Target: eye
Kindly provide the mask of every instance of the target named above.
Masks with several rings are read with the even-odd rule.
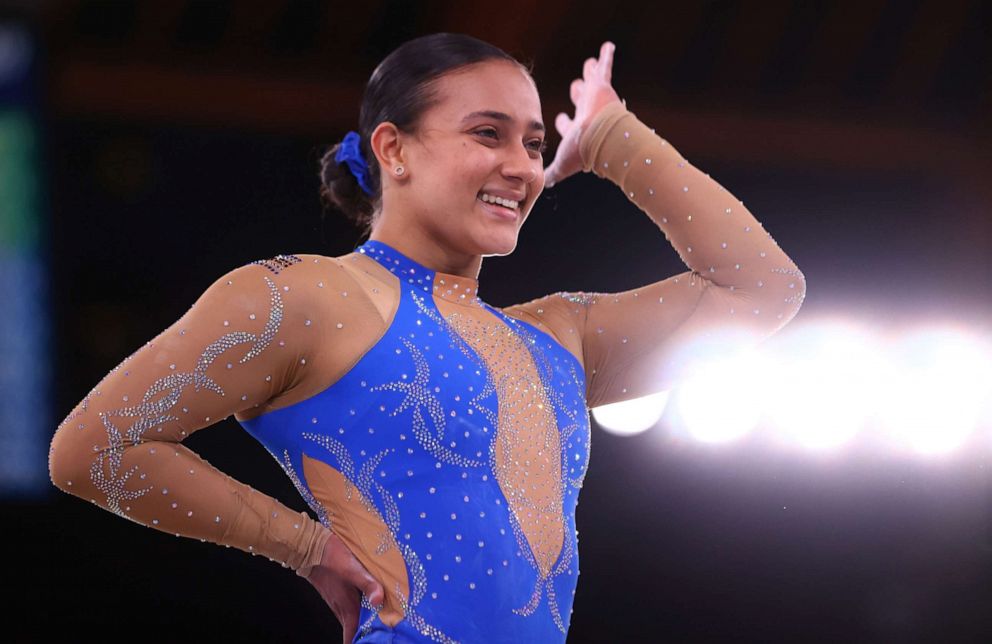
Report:
[[[528,143],[528,145],[532,150],[536,151],[540,154],[544,154],[547,149],[547,142],[541,139],[537,139]]]
[[[491,127],[487,127],[476,131],[475,133],[481,135],[489,137],[491,134],[491,138],[498,139],[498,133],[496,129]]]

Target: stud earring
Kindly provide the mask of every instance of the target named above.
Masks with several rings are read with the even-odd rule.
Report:
[[[397,166],[394,171],[397,176],[403,175],[405,171],[405,170],[403,166]]]

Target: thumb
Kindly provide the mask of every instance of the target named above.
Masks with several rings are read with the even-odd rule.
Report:
[[[374,607],[378,607],[384,602],[385,594],[381,584],[370,575],[366,574],[360,587],[362,591],[368,599],[370,604]]]
[[[545,170],[545,180],[544,187],[549,188],[553,187],[557,181],[557,176],[556,163],[552,162]]]

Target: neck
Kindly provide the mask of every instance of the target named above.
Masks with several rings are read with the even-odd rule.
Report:
[[[439,239],[426,235],[418,229],[395,230],[390,226],[380,225],[370,235],[369,239],[379,241],[388,245],[420,264],[435,271],[452,275],[462,276],[477,280],[483,256],[460,253],[445,246]]]

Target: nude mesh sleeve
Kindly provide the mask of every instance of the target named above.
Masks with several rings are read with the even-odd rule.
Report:
[[[684,159],[675,148],[638,120],[620,103],[605,106],[584,131],[579,146],[585,168],[613,182],[655,222],[690,270],[649,285],[619,293],[557,293],[514,308],[541,323],[582,359],[587,379],[587,404],[592,407],[648,395],[670,388],[693,357],[693,349],[720,351],[754,345],[780,329],[795,316],[805,296],[805,277],[746,207],[721,185]]]
[[[59,489],[94,503],[122,517],[165,532],[222,544],[265,556],[305,576],[318,561],[330,531],[321,524],[221,472],[180,443],[194,432],[267,400],[295,382],[316,338],[306,333],[301,299],[304,289],[294,289],[294,266],[280,268],[269,260],[236,268],[213,283],[181,318],[110,371],[59,425],[49,448],[50,479]]]

